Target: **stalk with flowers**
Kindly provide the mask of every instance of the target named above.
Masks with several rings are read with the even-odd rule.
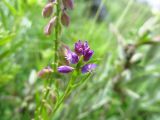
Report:
[[[70,23],[70,18],[67,13],[68,8],[69,9],[73,9],[74,3],[73,5],[73,0],[49,0],[42,12],[43,17],[46,18],[50,18],[49,22],[46,26],[44,30],[45,35],[50,35],[53,33],[53,29],[55,31],[54,36],[55,34],[54,49],[54,64],[46,67],[39,72],[37,76],[47,79],[47,82],[45,86],[45,90],[43,94],[42,99],[40,103],[37,107],[35,115],[35,119],[45,119],[45,117],[49,115],[51,117],[55,114],[61,105],[64,101],[72,92],[72,90],[76,89],[79,86],[84,83],[91,74],[94,69],[96,68],[96,64],[92,63],[89,62],[89,61],[93,55],[94,51],[92,50],[91,49],[87,41],[82,41],[80,40],[75,43],[74,48],[74,53],[67,45],[63,46],[64,52],[64,56],[67,62],[62,65],[59,65],[58,60],[58,51],[60,40],[61,27],[62,25],[68,27]],[[70,78],[67,85],[66,84],[66,88],[63,92],[59,92],[62,90],[56,85],[56,81],[58,74],[69,74]],[[55,92],[54,101],[55,99],[54,104],[50,104],[49,99],[50,99],[49,95],[53,86]],[[49,109],[49,113],[46,112],[48,107]],[[48,115],[43,115],[45,113]]]

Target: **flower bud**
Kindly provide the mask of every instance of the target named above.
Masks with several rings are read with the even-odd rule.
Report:
[[[43,8],[42,12],[42,16],[45,18],[50,17],[53,11],[53,3],[49,3]]]
[[[61,66],[59,67],[58,68],[58,72],[63,73],[68,73],[73,71],[75,69],[73,67],[67,66]]]
[[[90,48],[87,41],[85,41],[83,47],[84,51],[90,49]]]
[[[83,59],[84,61],[88,61],[92,56],[94,52],[95,51],[93,51],[89,49],[85,50],[84,53]]]
[[[56,99],[56,95],[52,90],[50,93],[50,98],[52,101],[52,103],[55,103],[57,98]]]
[[[81,70],[82,73],[85,73],[93,71],[97,66],[96,64],[87,64],[83,66]]]
[[[56,23],[56,19],[57,17],[56,16],[52,18],[47,25],[44,30],[44,32],[46,35],[50,35],[52,33],[53,27],[54,27]]]
[[[46,67],[40,71],[38,72],[38,76],[41,77],[43,77],[49,73],[53,72],[52,68],[49,66],[47,67]]]
[[[75,43],[75,47],[74,48],[75,52],[79,55],[82,55],[83,53],[83,44],[79,39],[79,41]]]
[[[48,2],[53,2],[53,3],[57,1],[55,0],[48,0]]]
[[[74,5],[74,4],[73,0],[63,0],[63,4],[65,8],[69,9],[73,9]]]
[[[61,17],[61,21],[64,26],[68,27],[70,23],[70,18],[64,10]]]
[[[136,63],[142,60],[143,56],[143,54],[139,53],[134,54],[132,57],[131,56],[130,63],[134,64],[132,63]]]

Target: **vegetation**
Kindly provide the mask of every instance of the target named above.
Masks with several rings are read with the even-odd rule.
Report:
[[[74,0],[74,9],[67,11],[70,18],[70,23],[68,27],[59,25],[59,40],[57,49],[55,47],[57,37],[54,32],[58,29],[55,27],[52,35],[47,37],[44,33],[44,28],[49,20],[42,17],[41,12],[48,0],[1,0],[0,3],[0,87],[0,120],[29,120],[33,119],[48,120],[159,120],[160,116],[160,61],[159,51],[160,39],[160,13],[153,13],[150,7],[145,4],[138,3],[133,0],[103,0],[95,16],[90,16],[90,10],[91,0]],[[68,46],[73,50],[73,45],[79,40],[88,41],[91,49],[94,50],[94,54],[89,63],[97,64],[96,70],[88,74],[75,73],[63,74],[57,72],[55,68],[65,63],[63,52],[64,46]],[[37,73],[47,66],[51,66],[53,68],[53,73],[49,74],[52,82],[48,82],[47,76],[42,78],[37,76]],[[66,94],[65,92],[67,84],[72,76],[78,77],[80,84]],[[104,20],[98,21],[99,12],[103,4],[107,9],[107,15]],[[58,57],[55,64],[55,50],[57,51]],[[39,112],[39,105],[43,104],[41,109]],[[57,108],[57,101],[60,101]],[[45,96],[47,91],[47,98]]]

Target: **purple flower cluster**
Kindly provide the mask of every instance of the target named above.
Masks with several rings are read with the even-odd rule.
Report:
[[[94,52],[95,51],[91,50],[89,46],[87,41],[83,42],[79,40],[79,41],[75,43],[74,50],[76,52],[72,52],[68,47],[64,47],[66,48],[66,52],[65,57],[67,61],[71,64],[78,64],[78,63],[80,60],[80,58],[83,58],[84,63],[85,62],[89,61],[92,56]],[[91,72],[92,70],[96,68],[96,64],[86,64],[81,67],[81,72],[84,73]],[[73,71],[74,69],[74,68],[70,66],[65,65],[63,66],[58,67],[58,72],[63,73],[68,73]]]

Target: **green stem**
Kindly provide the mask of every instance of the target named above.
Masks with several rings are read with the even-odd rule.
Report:
[[[67,97],[69,95],[71,88],[72,90],[72,85],[74,80],[75,79],[71,78],[67,85],[67,87],[63,95],[58,102],[55,107],[53,113],[54,114],[58,109],[64,100],[66,96]]]
[[[46,88],[47,91],[45,93],[43,98],[42,99],[42,100],[46,100],[49,93],[49,88],[46,87],[49,86],[50,86],[52,78],[51,80],[51,73],[50,75],[49,73],[48,78],[47,80],[49,84],[47,84],[45,88]],[[41,101],[38,107],[37,107],[36,120],[38,120],[38,116],[41,115],[43,109],[44,103]]]
[[[59,20],[60,22],[59,18],[60,20],[60,0],[57,0],[56,9],[57,23],[55,29],[55,34],[54,49],[55,54],[54,59],[54,67],[53,65],[54,72],[55,72],[57,68],[58,54],[57,55],[58,47],[59,36],[60,30],[60,25]],[[49,74],[49,78],[48,78],[46,86],[47,90],[44,95],[43,99],[41,100],[46,100],[48,96],[50,90],[49,89],[49,88],[47,88],[48,87],[49,87],[50,87],[52,82],[52,77],[51,79]],[[38,113],[36,115],[36,120],[37,120],[39,115],[41,115],[42,111],[43,111],[44,105],[43,101],[41,101],[39,106],[37,107],[37,111]]]
[[[54,48],[55,50],[55,54],[54,58],[55,56],[54,61],[54,70],[55,72],[57,67],[58,53],[57,55],[58,47],[59,36],[60,28],[59,20],[60,16],[60,2],[61,1],[57,0],[56,9],[57,22],[55,30],[55,41],[54,46],[55,44]]]
[[[90,76],[92,74],[89,73],[86,77],[79,82],[73,85],[72,84],[72,88],[75,88],[79,86],[85,82]]]
[[[53,114],[55,114],[58,109],[66,97],[70,94],[73,89],[84,83],[85,80],[89,78],[91,74],[90,73],[83,79],[78,83],[76,84],[74,83],[77,77],[77,71],[75,75],[73,73],[73,76],[70,80],[67,85],[67,87],[63,95],[57,103],[54,109]]]

